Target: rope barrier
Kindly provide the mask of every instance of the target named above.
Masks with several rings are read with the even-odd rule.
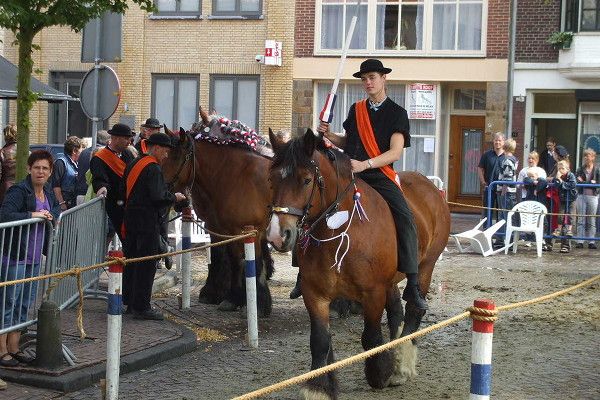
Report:
[[[80,334],[80,339],[85,339],[86,335],[83,325],[83,308],[84,294],[81,274],[94,269],[101,268],[115,264],[121,264],[124,268],[127,264],[157,259],[202,250],[211,247],[221,246],[236,241],[242,240],[251,237],[256,237],[258,233],[255,229],[247,233],[235,236],[227,236],[228,239],[188,249],[148,256],[134,258],[118,257],[108,257],[108,261],[91,265],[91,266],[80,267],[76,266],[67,271],[10,281],[0,282],[0,288],[18,284],[56,278],[56,280],[50,284],[45,294],[46,299],[55,287],[57,287],[61,279],[72,276],[76,277],[79,296],[79,301],[77,313],[77,324]]]
[[[406,336],[399,338],[369,350],[350,357],[300,375],[254,391],[245,394],[232,399],[234,400],[245,400],[257,398],[309,380],[368,358],[381,352],[389,350],[400,344],[456,323],[469,317],[476,320],[492,322],[498,319],[497,314],[501,311],[506,311],[545,301],[566,294],[583,287],[590,285],[600,279],[600,274],[578,284],[562,290],[543,296],[525,301],[510,304],[498,307],[494,310],[485,309],[474,307],[467,308],[467,311],[418,331]]]

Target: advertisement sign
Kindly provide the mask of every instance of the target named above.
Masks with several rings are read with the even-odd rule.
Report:
[[[409,119],[436,119],[436,107],[437,103],[436,94],[436,84],[427,84],[415,83],[408,85],[408,89],[407,110]]]

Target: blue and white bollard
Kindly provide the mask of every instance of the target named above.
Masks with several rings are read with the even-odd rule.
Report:
[[[182,280],[182,309],[190,309],[191,272],[191,252],[182,253],[181,261],[182,260],[181,272]],[[191,207],[185,207],[182,212],[182,250],[189,250],[191,247],[191,226],[193,221]]]
[[[107,334],[107,350],[106,373],[106,400],[118,400],[120,366],[120,353],[122,318],[122,281],[123,265],[119,263],[109,265],[108,282]],[[108,256],[118,258],[123,258],[123,251],[110,251]]]
[[[258,334],[257,311],[256,273],[255,252],[255,237],[247,237],[244,242],[245,257],[246,263],[245,273],[246,277],[247,316],[248,330],[248,343],[253,348],[258,348]],[[255,228],[252,226],[245,226],[244,231],[250,231]]]
[[[490,400],[492,373],[492,346],[494,322],[480,321],[473,318],[472,339],[471,373],[470,400]],[[488,299],[478,299],[474,301],[474,307],[489,310],[495,310],[495,305],[493,301]]]

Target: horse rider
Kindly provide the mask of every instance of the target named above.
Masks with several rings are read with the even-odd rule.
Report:
[[[154,133],[146,140],[147,148],[147,153],[142,155],[127,166],[124,175],[124,188],[125,210],[122,233],[124,237],[124,251],[126,258],[159,255],[161,246],[160,230],[165,218],[164,209],[169,207],[178,202],[186,201],[186,197],[181,193],[170,193],[163,177],[161,165],[168,156],[170,149],[174,147],[169,136],[162,133]],[[158,260],[149,260],[130,264],[127,268],[132,270],[132,280],[123,287],[125,296],[128,300],[135,319],[156,320],[163,320],[163,315],[152,309],[150,303],[152,288]]]
[[[397,235],[398,270],[407,275],[407,284],[402,297],[405,301],[418,309],[425,310],[429,307],[420,293],[418,279],[418,254],[417,233],[413,215],[404,197],[399,179],[392,167],[393,162],[399,160],[404,147],[410,147],[410,127],[406,110],[387,97],[385,85],[387,75],[392,69],[384,67],[380,60],[368,59],[361,63],[360,68],[353,76],[360,79],[368,98],[357,102],[351,106],[347,118],[343,124],[347,135],[343,136],[330,132],[328,123],[322,121],[317,130],[338,147],[342,148],[351,159],[352,171],[373,188],[384,198],[390,207],[395,223]]]
[[[141,125],[138,139],[134,146],[138,152],[139,155],[146,154],[148,149],[146,142],[147,140],[152,134],[160,132],[161,125],[158,119],[154,118],[148,118],[145,123]]]

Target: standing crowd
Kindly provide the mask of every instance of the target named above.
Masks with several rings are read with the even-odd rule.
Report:
[[[588,249],[597,249],[596,236],[597,216],[600,187],[596,186],[600,183],[600,168],[595,164],[596,152],[588,148],[583,151],[581,166],[573,173],[569,153],[565,147],[557,144],[553,138],[549,137],[546,142],[546,148],[539,153],[535,151],[530,152],[527,158],[527,165],[517,173],[519,164],[515,156],[516,142],[512,139],[505,139],[503,133],[497,132],[493,138],[493,148],[482,155],[478,167],[478,175],[483,191],[483,207],[488,208],[497,208],[510,211],[518,201],[530,200],[537,201],[545,205],[549,213],[562,214],[546,216],[545,232],[551,236],[544,242],[543,251],[552,251],[555,238],[561,238],[560,252],[569,253],[571,249],[571,238],[576,234],[578,238],[575,248],[583,248],[586,240]],[[493,181],[506,181],[521,182],[518,184],[498,184],[489,197],[487,188]],[[504,239],[497,239],[494,244],[495,249],[505,246]],[[496,212],[496,219],[506,219],[507,211]],[[576,212],[578,214],[576,230],[574,228]]]
[[[12,123],[3,129],[5,144],[0,150],[0,223],[36,218],[46,220],[29,227],[29,234],[4,234],[0,264],[0,283],[39,275],[41,260],[48,247],[46,229],[58,219],[60,213],[77,205],[79,199],[104,196],[110,235],[116,234],[123,244],[123,251],[127,258],[150,256],[168,251],[167,234],[168,213],[173,205],[188,203],[183,193],[171,193],[164,181],[161,166],[174,146],[171,137],[160,132],[161,125],[157,119],[150,118],[142,125],[138,141],[134,143],[135,135],[127,124],[115,124],[110,130],[97,132],[97,147],[84,149],[84,142],[76,136],[69,136],[64,144],[64,151],[55,158],[46,150],[33,150],[27,159],[28,174],[24,180],[15,183],[17,129]],[[158,263],[157,259],[128,264],[123,273],[123,302],[126,307],[125,312],[137,319],[163,320],[163,316],[150,307],[152,287]],[[37,283],[26,283],[0,288],[0,299],[3,303],[0,330],[25,323],[35,310]],[[19,349],[22,330],[14,330],[0,335],[0,367],[11,367],[30,363],[34,360]],[[165,266],[170,269],[170,259],[165,259]],[[7,386],[0,379],[0,390]]]

